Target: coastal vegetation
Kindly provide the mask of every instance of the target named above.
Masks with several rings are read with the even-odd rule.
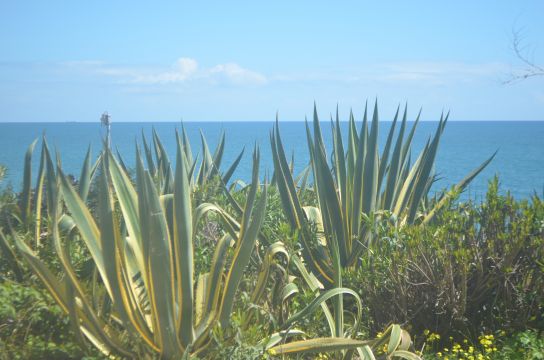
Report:
[[[170,359],[264,359],[268,358],[329,359],[544,359],[544,201],[535,193],[530,199],[516,199],[500,188],[499,178],[491,179],[484,201],[462,200],[459,195],[491,160],[492,155],[449,189],[432,194],[431,187],[436,179],[434,163],[448,116],[443,116],[421,152],[413,155],[411,143],[420,117],[410,125],[406,109],[397,111],[383,148],[378,143],[379,120],[377,105],[370,116],[366,109],[363,121],[331,119],[332,149],[326,149],[316,109],[306,128],[310,164],[297,174],[282,144],[279,121],[270,132],[270,144],[274,161],[269,173],[260,173],[260,150],[257,144],[251,153],[252,173],[248,183],[233,178],[244,151],[230,164],[224,164],[225,133],[212,152],[202,134],[200,151],[192,149],[183,126],[176,133],[176,157],[172,162],[159,136],[153,131],[150,141],[143,133],[137,148],[134,168],[129,167],[121,154],[113,151],[108,141],[95,158],[89,148],[78,177],[63,172],[62,154],[54,155],[44,137],[38,154],[34,140],[24,157],[23,183],[19,192],[4,186],[0,198],[0,359],[103,359],[107,358]],[[39,155],[39,171],[33,175],[32,158]],[[0,182],[6,170],[0,166]]]

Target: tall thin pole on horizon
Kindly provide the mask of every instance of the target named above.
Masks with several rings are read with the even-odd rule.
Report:
[[[108,113],[107,111],[101,115],[101,119],[100,119],[102,126],[106,127],[106,141],[108,148],[111,148],[111,117]]]

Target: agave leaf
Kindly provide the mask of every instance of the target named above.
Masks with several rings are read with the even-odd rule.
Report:
[[[292,298],[295,294],[299,293],[299,289],[297,285],[294,283],[290,282],[285,285],[281,290],[280,297],[282,306]]]
[[[275,346],[279,343],[286,340],[287,339],[296,336],[304,335],[305,333],[303,331],[296,329],[290,329],[283,331],[277,332],[273,334],[268,338],[266,342],[261,342],[261,344],[264,344],[264,348],[267,350]]]
[[[232,263],[225,282],[225,292],[221,309],[220,322],[222,326],[226,326],[231,313],[235,294],[242,277],[245,268],[249,262],[250,256],[264,220],[267,198],[267,185],[265,184],[260,198],[256,206],[255,215],[251,217],[253,210],[256,193],[259,186],[258,176],[259,158],[259,151],[255,148],[254,155],[252,185],[247,200],[239,234],[239,241],[236,247]]]
[[[328,290],[321,294],[313,300],[304,308],[292,316],[282,325],[282,329],[287,329],[295,323],[300,320],[312,313],[323,303],[329,299],[344,294],[353,296],[355,298],[357,307],[357,312],[354,317],[354,321],[353,332],[356,333],[359,326],[362,312],[362,304],[359,295],[350,289],[344,288],[333,288],[335,289]],[[342,332],[337,332],[338,336],[343,336]]]
[[[144,271],[145,267],[141,230],[138,212],[138,197],[133,185],[129,177],[109,151],[106,154],[108,161],[108,168],[112,183],[114,187],[128,232],[128,240],[132,248],[140,271]]]
[[[183,158],[183,149],[178,141],[174,194],[174,222],[173,245],[177,268],[176,276],[178,283],[178,296],[181,300],[181,320],[179,325],[184,331],[181,332],[181,342],[185,346],[191,343],[194,337],[193,310],[193,274],[194,270],[193,259],[192,228],[191,193],[189,181],[187,175],[186,163]]]
[[[193,156],[190,143],[184,126],[182,123],[182,130],[181,128],[182,136],[181,136],[183,147],[184,153],[187,159],[188,163],[193,163]]]
[[[235,160],[223,175],[222,178],[223,183],[227,184],[230,180],[234,172],[238,166],[241,160],[245,150],[245,147],[240,153]]]
[[[334,164],[335,168],[335,174],[338,188],[341,194],[341,201],[344,206],[347,202],[347,190],[346,167],[344,151],[344,147],[341,134],[341,130],[339,121],[338,104],[336,110],[336,121],[333,125],[331,119],[331,127],[333,131]],[[344,207],[343,212],[346,213],[346,209]]]
[[[305,215],[296,193],[296,188],[291,173],[289,172],[284,150],[279,131],[279,123],[277,119],[274,129],[270,135],[275,172],[277,183],[284,211],[293,229],[299,230],[300,234],[300,239],[303,244],[302,254],[311,271],[327,282],[333,282],[329,263],[318,254],[312,251],[312,238],[306,222]],[[311,150],[309,155],[313,156]]]
[[[350,111],[348,126],[348,137],[346,155],[346,168],[347,174],[346,179],[351,180],[355,175],[355,164],[356,162],[355,155],[357,152],[357,143],[359,140],[359,138],[356,127],[353,112],[351,108]],[[351,193],[354,189],[349,188],[351,181],[347,183],[348,187],[347,191]],[[365,107],[365,120],[366,118],[366,105]]]
[[[24,165],[23,180],[23,186],[21,196],[20,205],[21,219],[24,225],[28,227],[31,216],[31,207],[32,175],[32,154],[38,139],[35,139],[29,146],[25,155]]]
[[[267,282],[271,273],[273,263],[275,256],[283,255],[289,263],[289,255],[287,250],[284,244],[280,242],[277,242],[268,246],[265,254],[264,259],[261,265],[256,284],[251,296],[251,302],[255,304],[259,301],[264,294],[266,287]]]
[[[46,166],[45,164],[46,160],[45,147],[45,141],[43,141],[42,146],[40,158],[40,162],[38,174],[36,187],[34,192],[35,196],[34,207],[35,205],[35,231],[34,235],[37,248],[40,244],[41,226],[42,215],[41,217],[42,203],[44,184],[46,170]]]
[[[46,195],[48,216],[51,221],[57,218],[56,210],[58,212],[58,188],[59,184],[52,158],[48,148],[47,143],[44,138],[45,167],[46,169],[45,174],[46,178],[45,181]]]
[[[385,146],[380,159],[379,165],[378,184],[377,188],[378,194],[380,193],[385,173],[389,164],[389,155],[397,122],[400,109],[400,104],[397,108],[391,127],[389,131]]]
[[[458,183],[446,194],[442,198],[431,210],[425,217],[422,223],[423,225],[429,223],[434,217],[437,212],[456,194],[464,190],[468,185],[480,172],[484,170],[497,154],[497,150],[491,157],[486,160]]]
[[[209,340],[207,336],[211,326],[215,323],[216,319],[219,315],[220,299],[223,290],[222,283],[224,275],[227,249],[232,240],[230,236],[226,235],[219,240],[215,250],[210,272],[207,277],[206,282],[204,303],[199,305],[203,305],[203,312],[201,317],[198,321],[195,330],[195,337],[194,346],[198,349],[206,347],[205,343]]]
[[[387,180],[386,186],[384,190],[384,195],[383,199],[382,208],[387,209],[391,209],[392,204],[394,200],[395,189],[397,186],[397,184],[400,180],[399,174],[401,171],[401,167],[403,162],[401,158],[401,153],[406,125],[407,119],[407,106],[406,104],[404,111],[403,117],[397,138],[388,169]]]
[[[212,164],[215,166],[211,170],[210,176],[220,169],[221,164],[225,146],[225,133],[226,132],[222,131],[220,137],[220,139],[212,157]]]
[[[298,256],[294,255],[291,258],[298,271],[301,275],[305,282],[309,287],[311,291],[316,292],[323,289],[323,285],[312,273],[308,272],[301,259]],[[335,325],[334,318],[330,310],[324,301],[321,306],[331,333],[331,336],[335,337],[336,335]]]
[[[362,360],[375,360],[375,357],[370,346],[366,345],[365,346],[358,348],[357,349],[359,356],[361,359]]]
[[[116,146],[116,151],[117,159],[121,168],[122,168],[124,172],[128,174],[129,172],[129,168],[126,164],[118,148]]]
[[[155,163],[153,159],[153,154],[150,147],[149,146],[145,136],[142,129],[142,141],[144,148],[144,153],[149,171],[155,176],[157,175],[157,172]]]
[[[89,145],[85,158],[81,171],[78,188],[79,195],[85,203],[89,192],[91,181],[91,145]]]
[[[178,339],[178,333],[176,321],[174,300],[175,296],[175,273],[173,259],[170,255],[174,253],[170,240],[166,220],[160,202],[159,196],[149,173],[143,169],[141,158],[137,155],[137,178],[139,213],[139,219],[141,226],[142,246],[147,265],[144,278],[148,279],[146,286],[149,296],[154,323],[153,327],[156,341],[160,345],[161,355],[168,358],[179,355],[183,351]]]
[[[291,342],[283,345],[276,346],[268,350],[268,354],[275,356],[280,356],[304,353],[321,353],[337,351],[360,348],[372,344],[372,341],[365,341],[342,338],[316,338],[314,339]]]
[[[421,360],[422,358],[415,354],[411,352],[404,350],[398,350],[391,353],[391,357],[397,357],[402,358],[408,360]]]
[[[209,213],[214,213],[218,215],[221,222],[227,232],[235,239],[240,229],[240,224],[230,215],[223,209],[217,205],[210,203],[203,203],[198,206],[194,211],[193,224],[193,229],[196,229],[201,220]]]
[[[202,159],[201,163],[197,177],[197,183],[202,186],[207,180],[213,163],[213,159],[211,154],[206,140],[204,135],[201,130],[200,135],[201,135],[202,151]]]
[[[408,350],[412,343],[411,338],[408,332],[404,330],[401,330],[401,341],[397,349],[400,350]]]
[[[378,146],[378,115],[377,102],[376,100],[374,111],[367,149],[364,166],[363,184],[364,188],[363,195],[363,203],[362,210],[365,214],[369,214],[375,210],[376,199],[378,191],[378,173],[379,169]]]
[[[116,352],[129,356],[134,356],[131,352],[123,348],[118,338],[112,333],[107,334],[106,325],[99,318],[95,312],[91,303],[84,294],[83,287],[79,281],[69,255],[69,244],[62,244],[58,231],[57,220],[55,217],[52,232],[54,246],[62,267],[66,275],[65,280],[69,286],[66,289],[66,295],[67,313],[74,315],[75,310],[73,302],[74,293],[80,303],[83,317],[82,321],[89,333],[93,334],[94,337],[109,349],[106,353],[111,352],[113,348]],[[77,317],[72,319],[73,322],[78,323],[79,313]],[[59,176],[64,177],[59,168]],[[52,213],[58,214],[58,210]]]
[[[199,275],[196,286],[195,297],[195,303],[194,307],[195,313],[194,320],[197,325],[202,319],[204,312],[206,297],[209,286],[209,273],[204,273]]]
[[[111,289],[110,285],[107,281],[107,279],[100,238],[100,232],[90,212],[79,195],[78,195],[60,169],[58,171],[61,182],[62,192],[65,203],[73,218],[82,237],[85,242],[96,265],[104,281],[109,294],[111,295]]]
[[[130,283],[127,278],[126,269],[121,265],[124,263],[123,246],[118,221],[114,213],[112,195],[109,188],[107,173],[107,164],[104,164],[99,181],[99,201],[100,227],[100,240],[104,261],[106,279],[103,281],[108,283],[112,292],[111,299],[117,313],[123,322],[142,337],[152,348],[157,346],[153,343],[152,334],[142,314],[143,312],[135,298]]]
[[[402,331],[400,327],[400,326],[396,324],[392,326],[390,338],[387,348],[387,353],[390,354],[394,352],[397,349],[401,342],[402,338],[401,339]]]
[[[434,137],[428,148],[428,152],[423,160],[421,169],[418,177],[423,180],[418,182],[415,188],[413,195],[412,204],[409,211],[408,216],[408,222],[412,223],[415,217],[418,207],[424,194],[425,187],[428,179],[434,166],[434,163],[440,139],[442,133],[448,117],[446,116],[444,120],[440,121],[438,126]]]

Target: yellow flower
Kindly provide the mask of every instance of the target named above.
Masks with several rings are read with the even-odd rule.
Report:
[[[431,330],[425,329],[423,333],[424,333],[425,336],[429,335],[430,331]]]

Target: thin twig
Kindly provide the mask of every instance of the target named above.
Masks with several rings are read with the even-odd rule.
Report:
[[[521,73],[516,73],[512,72],[509,79],[503,81],[503,84],[510,84],[519,81],[534,77],[544,76],[544,67],[540,66],[530,59],[526,51],[527,47],[522,45],[522,39],[520,34],[520,30],[512,29],[512,47],[515,55],[525,66]]]

